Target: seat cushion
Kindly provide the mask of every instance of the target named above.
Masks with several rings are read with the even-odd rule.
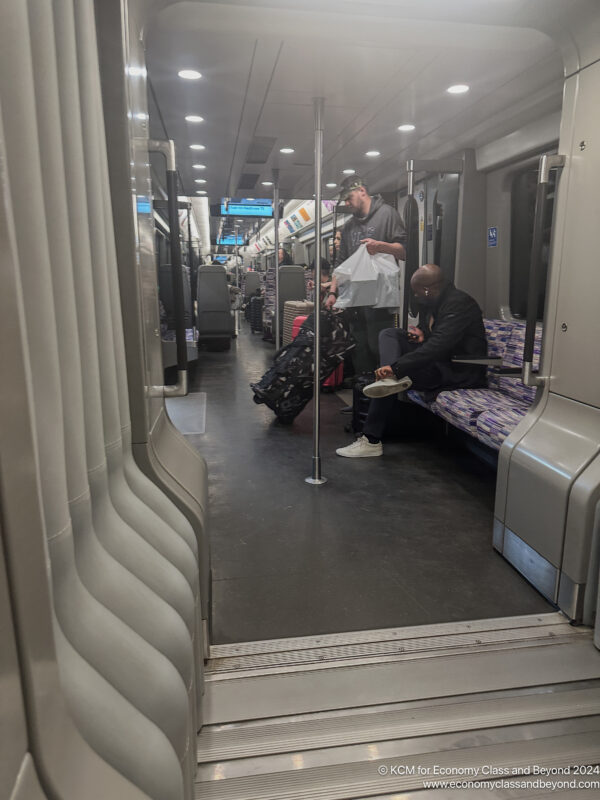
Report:
[[[526,414],[529,407],[525,405],[518,405],[511,406],[503,405],[482,412],[477,418],[475,432],[477,439],[483,443],[495,449],[499,449],[506,438]]]
[[[484,411],[500,406],[509,405],[510,401],[500,392],[496,390],[481,388],[483,389],[462,389],[440,392],[430,410],[454,426],[475,436],[475,428],[478,416]]]
[[[512,322],[513,328],[506,346],[503,358],[504,365],[521,367],[523,362],[523,356],[526,326],[524,322]],[[538,323],[536,326],[534,344],[533,369],[538,369],[541,349],[542,331],[542,325]]]
[[[503,357],[506,346],[514,325],[514,323],[497,319],[484,319],[484,324],[488,348],[488,357]]]

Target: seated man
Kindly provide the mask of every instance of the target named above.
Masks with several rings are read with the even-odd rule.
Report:
[[[417,269],[411,279],[411,288],[420,304],[418,329],[411,326],[409,332],[393,328],[383,330],[379,336],[380,366],[375,373],[377,381],[365,387],[364,394],[372,398],[362,435],[352,444],[336,450],[337,454],[344,457],[369,457],[383,455],[381,440],[389,417],[396,409],[396,394],[412,387],[419,390],[439,392],[444,389],[471,388],[485,385],[485,366],[451,362],[452,357],[485,358],[487,354],[487,345],[481,310],[476,301],[444,278],[438,265],[428,264]]]

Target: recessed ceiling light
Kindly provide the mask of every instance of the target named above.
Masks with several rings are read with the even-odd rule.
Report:
[[[280,149],[280,153],[286,154],[290,154],[295,152],[294,148],[286,147]]]
[[[198,79],[202,77],[201,73],[195,70],[187,69],[178,71],[178,76],[184,79],[189,80],[194,80]]]
[[[145,67],[130,66],[127,70],[130,76],[147,76],[147,71]]]
[[[353,169],[345,169],[341,172],[343,172],[343,174],[349,174],[347,175],[355,174],[356,171]]]
[[[264,186],[272,186],[273,184],[273,182],[269,181],[263,181],[262,184]]]
[[[195,179],[195,183],[200,184],[206,184],[207,181],[204,179]]]
[[[468,92],[470,87],[465,84],[457,84],[449,87],[446,91],[451,94],[462,94]]]
[[[190,149],[195,150],[204,150],[205,148],[205,146],[201,144],[192,144],[191,146],[190,144]]]
[[[185,118],[186,121],[192,123],[198,123],[203,122],[204,118],[198,115],[187,115]]]
[[[331,188],[333,188],[337,186],[337,184],[335,183],[328,183],[327,182],[326,187]]]
[[[371,157],[377,157],[381,155],[379,151],[375,150],[370,150],[365,153],[366,156]]]
[[[202,170],[206,169],[206,166],[203,164],[195,164],[194,163],[193,168],[198,170]]]
[[[142,120],[147,120],[149,115],[143,112],[139,112],[135,114],[134,115],[135,119]]]
[[[407,132],[415,130],[415,125],[406,123],[408,124],[402,124],[398,126],[398,130],[402,132]]]
[[[207,193],[207,191],[205,190],[196,190],[196,193],[202,195],[208,194]]]

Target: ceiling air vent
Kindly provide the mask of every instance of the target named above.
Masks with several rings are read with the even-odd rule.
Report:
[[[257,136],[251,142],[247,152],[246,163],[255,164],[265,164],[268,160],[277,138],[271,137]]]
[[[238,189],[248,190],[254,188],[259,177],[258,174],[243,173],[240,177],[238,184]]]

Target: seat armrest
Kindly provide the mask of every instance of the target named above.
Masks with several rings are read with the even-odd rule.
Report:
[[[502,366],[502,357],[478,357],[461,356],[451,358],[451,363],[480,365],[487,366]]]

